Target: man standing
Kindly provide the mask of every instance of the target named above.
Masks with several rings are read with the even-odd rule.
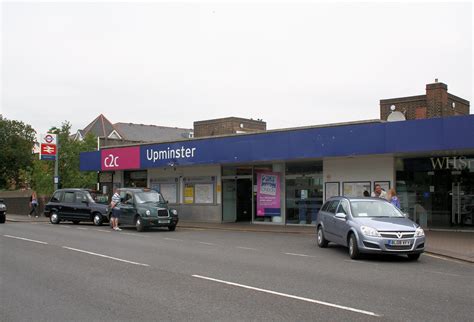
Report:
[[[387,193],[383,190],[379,184],[376,184],[375,187],[374,191],[372,192],[371,197],[374,197],[386,199],[387,197]]]
[[[112,200],[110,204],[111,211],[111,215],[110,219],[113,231],[114,230],[118,231],[122,230],[118,227],[118,221],[120,214],[120,210],[116,208],[120,202],[121,200],[119,193],[117,192],[117,188],[114,188],[114,193],[112,197]]]

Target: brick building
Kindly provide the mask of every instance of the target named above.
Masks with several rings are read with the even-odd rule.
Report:
[[[215,119],[210,120],[198,121],[194,122],[194,137],[202,137],[223,135],[245,133],[250,133],[257,132],[266,131],[266,122],[260,120],[256,120],[234,117],[229,117],[225,118]]]
[[[436,79],[434,83],[426,85],[426,94],[422,95],[406,97],[387,99],[380,100],[380,119],[386,121],[392,111],[390,107],[394,106],[394,110],[403,114],[407,120],[421,119],[450,116],[463,115],[469,115],[470,111],[470,103],[466,100],[449,93],[447,85],[441,82]]]

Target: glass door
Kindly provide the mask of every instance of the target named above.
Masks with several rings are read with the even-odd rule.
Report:
[[[237,201],[237,192],[236,194],[237,187],[235,179],[223,179],[222,183],[223,189],[223,222],[235,222],[237,219],[236,211]]]
[[[452,182],[452,206],[451,225],[473,225],[474,207],[474,191],[471,191],[470,187],[469,187],[461,182]]]

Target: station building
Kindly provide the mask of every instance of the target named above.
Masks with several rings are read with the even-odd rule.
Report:
[[[123,146],[104,147],[97,151],[82,153],[80,163],[81,171],[98,171],[100,189],[110,193],[114,187],[132,186],[153,188],[160,191],[173,207],[177,209],[183,220],[207,222],[245,222],[286,225],[314,225],[319,210],[326,199],[334,195],[363,196],[364,191],[372,192],[377,183],[385,189],[396,188],[404,211],[415,221],[428,228],[474,227],[474,115],[469,115],[469,102],[448,93],[445,83],[427,84],[425,95],[380,101],[382,119],[287,129],[267,130],[263,121],[232,118],[195,122],[194,138],[155,143],[132,144]]]

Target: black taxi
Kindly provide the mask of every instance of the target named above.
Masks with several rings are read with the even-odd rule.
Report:
[[[115,211],[119,211],[119,225],[134,225],[139,232],[143,231],[147,228],[156,227],[166,227],[171,231],[175,230],[179,220],[177,210],[168,208],[168,203],[158,191],[146,188],[120,188],[116,191],[120,194],[121,201],[116,207]]]

